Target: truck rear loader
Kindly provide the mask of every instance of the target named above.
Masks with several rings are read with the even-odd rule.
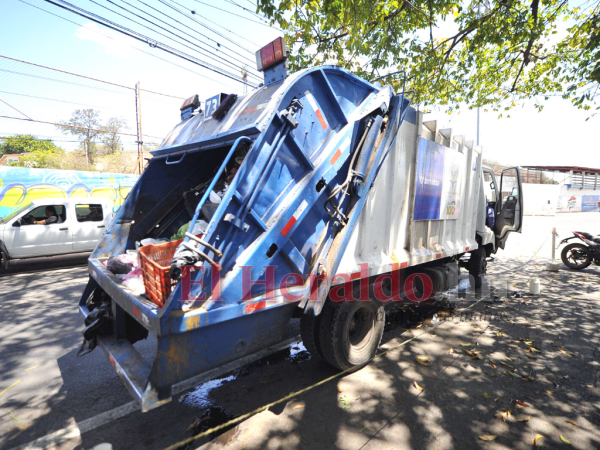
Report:
[[[467,267],[478,286],[485,271],[486,257],[504,247],[508,233],[521,230],[523,212],[519,169],[503,171],[499,190],[492,170],[482,167],[482,149],[449,129],[439,129],[436,121],[423,121],[423,114],[411,106],[412,93],[366,81],[339,67],[321,66],[286,74],[286,46],[281,37],[256,53],[259,68],[264,74],[264,85],[243,96],[219,94],[206,100],[203,108],[196,95],[182,105],[182,118],[159,147],[89,260],[90,279],[79,304],[85,318],[84,351],[100,346],[144,412],[171,399],[173,385],[281,342],[291,319],[300,317],[302,339],[309,351],[341,370],[366,363],[374,355],[382,336],[386,304],[401,301],[426,301],[436,292],[457,286],[460,264]],[[182,242],[170,243],[165,280],[171,293],[163,298],[132,291],[102,264],[107,258],[133,251],[143,238],[169,238],[188,222],[190,226]],[[140,356],[133,344],[150,333],[157,338],[156,356],[150,365]],[[495,225],[486,226],[487,207],[492,207]]]

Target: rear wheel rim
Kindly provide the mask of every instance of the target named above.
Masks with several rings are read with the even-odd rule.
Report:
[[[572,265],[577,266],[582,266],[588,263],[589,255],[580,248],[571,248],[567,253],[567,259]]]

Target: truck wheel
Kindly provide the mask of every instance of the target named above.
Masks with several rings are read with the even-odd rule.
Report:
[[[573,269],[580,270],[588,267],[592,263],[592,259],[588,252],[587,247],[582,244],[576,243],[572,243],[563,248],[561,254],[561,258],[564,264],[568,267]]]
[[[478,249],[472,252],[470,257],[469,264],[469,274],[474,278],[475,282],[475,288],[477,289],[481,288],[483,283],[483,279],[482,275],[486,274],[487,266],[487,262],[485,249],[483,247],[479,247]]]
[[[304,345],[310,354],[323,359],[323,354],[321,350],[319,337],[320,327],[320,320],[321,316],[303,314],[300,321],[301,333],[301,337]]]
[[[321,350],[326,361],[335,367],[344,370],[364,364],[374,356],[382,337],[385,319],[384,306],[374,301],[349,301],[335,302],[327,300],[321,313],[320,336]]]
[[[9,266],[9,261],[8,259],[3,252],[0,252],[0,269],[4,270],[8,270]]]

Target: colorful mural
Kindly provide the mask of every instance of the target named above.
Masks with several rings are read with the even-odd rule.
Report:
[[[34,169],[4,166],[0,166],[0,217],[5,216],[37,199],[46,198],[107,198],[113,200],[115,208],[119,207],[127,196],[138,179],[137,175],[45,169]]]

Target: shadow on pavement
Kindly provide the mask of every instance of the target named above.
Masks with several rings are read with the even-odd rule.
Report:
[[[5,270],[0,269],[0,278],[1,276],[30,271],[42,271],[73,266],[86,265],[89,257],[91,253],[85,252],[87,253],[80,253],[64,255],[60,255],[51,257],[45,257],[16,260],[11,260],[10,263],[9,268]]]
[[[389,312],[382,350],[391,349],[359,371],[338,378],[250,418],[209,441],[197,441],[188,448],[279,448],[283,449],[466,448],[506,448],[529,449],[536,433],[544,435],[548,449],[561,445],[560,434],[567,438],[575,449],[600,448],[599,355],[600,345],[598,273],[544,272],[545,261],[537,261],[525,266],[518,260],[506,260],[500,265],[512,288],[526,293],[530,276],[538,276],[543,284],[540,296],[507,297],[495,302],[479,302],[465,313],[441,315],[442,306],[420,306],[415,316]],[[2,438],[9,448],[129,402],[130,397],[100,350],[77,360],[81,322],[73,305],[57,304],[62,279],[54,278],[27,287],[38,289],[44,301],[24,313],[21,295],[14,291],[0,310],[2,322],[29,329],[27,334],[4,335],[0,343],[3,381],[20,377],[19,351],[64,352],[57,358],[60,382],[46,399],[14,395],[1,404],[4,410],[45,409],[25,430],[13,429]],[[336,370],[296,346],[227,375],[211,387],[206,384],[149,413],[136,412],[84,434],[77,443],[72,441],[59,448],[89,448],[101,442],[110,442],[114,449],[164,448],[231,417],[239,416],[334,375]],[[430,316],[436,312],[444,323],[432,330]],[[427,356],[431,362],[428,367],[417,363],[416,356]],[[492,443],[479,439],[482,434],[498,436]],[[393,348],[410,337],[418,337],[402,347]],[[496,415],[510,411],[505,422]],[[458,310],[472,304],[457,305]]]

